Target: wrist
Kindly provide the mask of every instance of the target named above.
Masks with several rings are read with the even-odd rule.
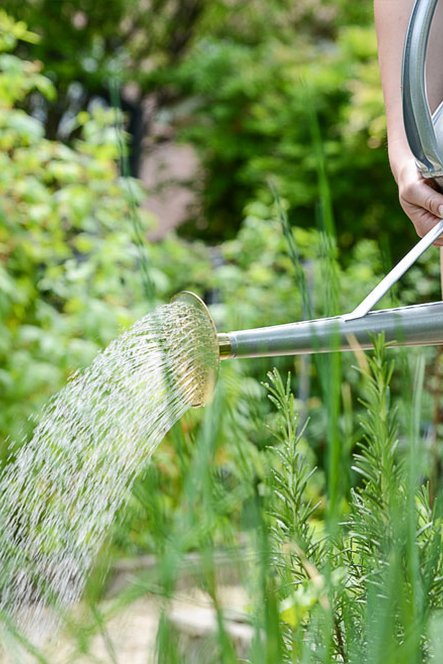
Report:
[[[415,160],[414,156],[411,151],[408,144],[405,140],[400,139],[396,140],[390,140],[388,146],[388,152],[390,167],[395,180],[398,184],[401,173],[407,164]]]

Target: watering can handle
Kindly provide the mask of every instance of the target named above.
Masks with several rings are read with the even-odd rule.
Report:
[[[402,67],[403,111],[404,125],[407,139],[411,150],[416,160],[418,168],[424,177],[432,178],[440,190],[443,191],[442,141],[443,137],[443,103],[437,108],[432,117],[426,95],[426,84],[425,71],[427,47],[432,21],[438,0],[416,0],[411,15],[405,41]],[[443,248],[440,248],[440,273],[442,293],[443,295]]]
[[[403,114],[406,136],[411,150],[417,162],[417,167],[425,178],[433,178],[439,187],[443,189],[443,151],[439,144],[438,134],[436,130],[443,118],[443,108],[441,104],[432,116],[426,94],[426,80],[425,71],[427,48],[432,21],[438,0],[416,0],[411,15],[405,41],[403,57],[402,78],[403,100]]]

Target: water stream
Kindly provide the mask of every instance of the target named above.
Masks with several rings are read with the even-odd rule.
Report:
[[[203,311],[185,302],[177,301],[158,309],[138,322],[97,357],[88,369],[76,375],[47,405],[31,440],[21,448],[15,460],[8,465],[0,483],[0,608],[4,622],[12,621],[25,635],[48,629],[48,621],[60,616],[81,596],[90,567],[98,553],[116,512],[128,495],[131,484],[166,433],[191,405],[200,402],[208,375],[215,370],[217,360],[213,334]]]

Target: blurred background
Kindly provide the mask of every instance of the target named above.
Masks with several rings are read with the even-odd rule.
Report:
[[[387,160],[385,115],[379,77],[371,1],[300,0],[3,0],[0,12],[0,453],[4,473],[15,449],[30,436],[44,402],[116,335],[144,314],[182,289],[192,289],[207,300],[220,330],[254,327],[340,313],[352,309],[415,240],[414,229],[400,208]],[[291,373],[300,427],[309,420],[304,455],[319,468],[311,492],[321,496],[330,471],[327,449],[339,440],[344,470],[338,500],[343,506],[356,479],[349,458],[359,436],[361,377],[353,368],[355,357],[340,360],[282,359],[237,362],[222,368],[214,410],[191,412],[164,441],[149,469],[143,469],[108,541],[88,592],[91,603],[102,600],[110,583],[109,566],[123,560],[163,554],[174,540],[183,555],[202,551],[201,542],[218,553],[227,543],[238,548],[257,523],[256,502],[262,494],[271,429],[278,427],[263,382],[272,366]],[[438,256],[432,249],[384,304],[406,304],[440,298]],[[210,486],[189,498],[189,477],[195,477],[197,441],[211,450]],[[438,387],[427,396],[424,428],[431,426],[436,436],[440,418]],[[430,350],[427,372],[432,380],[439,364]],[[392,393],[400,398],[403,381],[394,373]]]

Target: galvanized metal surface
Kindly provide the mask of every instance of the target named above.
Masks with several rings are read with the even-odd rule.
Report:
[[[383,332],[386,341],[395,346],[428,345],[443,345],[443,302],[432,303],[371,312],[364,317],[346,322],[342,316],[248,330],[239,331],[218,335],[219,341],[223,342],[223,353],[220,359],[226,359],[308,354],[350,350],[358,348],[366,349],[373,348],[373,337]]]
[[[402,76],[404,125],[407,137],[411,150],[417,161],[417,166],[425,177],[435,179],[438,185],[443,186],[443,114],[441,104],[432,116],[426,94],[426,78],[425,73],[427,49],[432,20],[434,15],[438,0],[416,0],[413,8],[405,41]]]

